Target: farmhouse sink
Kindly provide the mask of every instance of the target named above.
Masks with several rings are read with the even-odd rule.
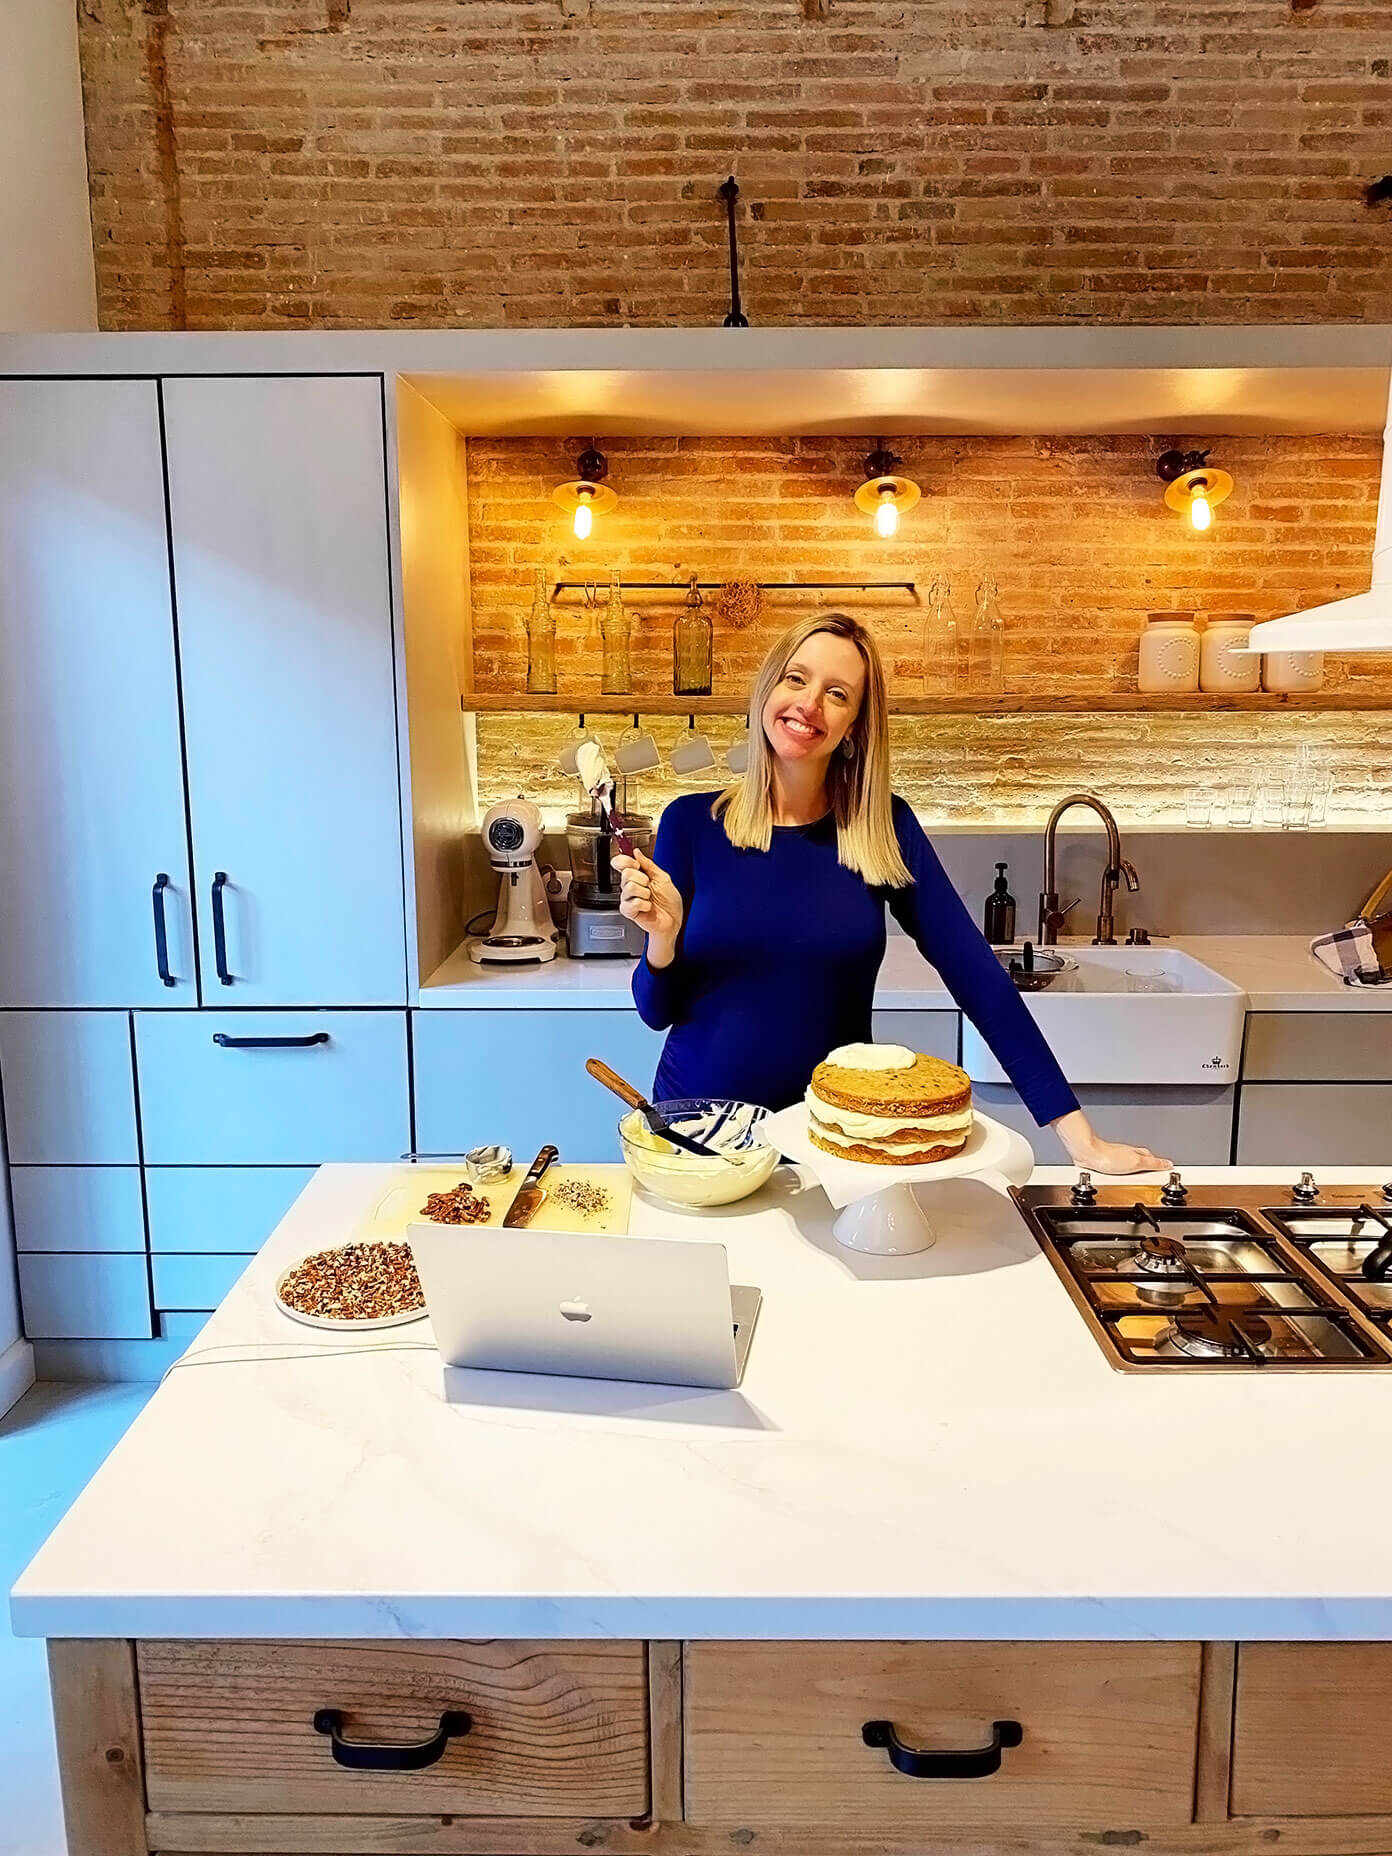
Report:
[[[1061,974],[1046,991],[1020,995],[1048,1039],[1066,1075],[1075,1084],[1227,1085],[1237,1078],[1246,1006],[1245,992],[1185,952],[1159,945],[1100,947],[1068,943],[1056,949],[1077,965]],[[963,1064],[972,1080],[984,1083],[1005,1083],[1007,1076],[970,1021],[963,1020]]]

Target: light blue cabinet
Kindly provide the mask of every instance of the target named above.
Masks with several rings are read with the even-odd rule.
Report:
[[[461,1152],[478,1143],[502,1141],[526,1162],[543,1143],[555,1143],[565,1161],[617,1161],[620,1157],[616,1128],[623,1106],[585,1072],[585,1058],[595,1055],[647,1093],[650,1089],[664,1035],[650,1030],[632,1009],[604,1010],[539,1009],[535,1010],[426,1010],[413,1013],[413,1053],[417,1148],[423,1152]]]
[[[145,1254],[146,1228],[139,1167],[104,1166],[71,1167],[27,1166],[12,1168],[11,1181],[16,1244],[19,1252]]]
[[[221,1007],[406,1004],[405,902],[380,379],[359,377],[183,378],[164,383],[170,506],[204,1002]]]
[[[191,901],[157,386],[153,380],[0,380],[0,1006],[119,1006],[195,1004]],[[168,984],[161,978],[156,922],[164,923]]]
[[[1227,1165],[1230,1158],[1236,1090],[1232,1088],[1097,1086],[1079,1086],[1074,1093],[1096,1129],[1102,1137],[1142,1144],[1179,1165]],[[1069,1156],[1052,1128],[1039,1129],[1013,1089],[1005,1085],[973,1084],[974,1103],[986,1113],[1024,1134],[1034,1151],[1037,1164],[1068,1165]]]
[[[139,1156],[129,1014],[124,1012],[0,1011],[0,1090],[3,1094],[10,1164],[71,1166],[135,1164]]]
[[[151,1252],[157,1254],[254,1254],[262,1245],[314,1174],[311,1166],[155,1167],[147,1168],[145,1178]]]
[[[147,1262],[145,1255],[25,1253],[18,1258],[21,1304],[25,1335],[32,1340],[69,1339],[150,1339],[155,1334]]]

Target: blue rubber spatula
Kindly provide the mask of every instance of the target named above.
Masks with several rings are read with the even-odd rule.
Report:
[[[589,1058],[585,1065],[587,1072],[631,1108],[638,1111],[654,1134],[685,1150],[704,1158],[710,1157],[730,1161],[730,1156],[673,1128],[664,1121],[658,1110],[634,1088],[601,1060]]]

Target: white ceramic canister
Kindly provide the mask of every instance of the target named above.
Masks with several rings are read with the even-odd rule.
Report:
[[[1199,689],[1200,643],[1193,612],[1149,612],[1139,645],[1138,690],[1152,693],[1182,693]]]
[[[1261,659],[1263,688],[1272,693],[1293,693],[1314,692],[1322,688],[1324,680],[1324,654],[1316,651],[1267,652]]]
[[[1205,692],[1239,693],[1254,692],[1260,688],[1261,660],[1257,655],[1244,655],[1255,619],[1252,613],[1217,613],[1209,616],[1201,640],[1200,687]]]

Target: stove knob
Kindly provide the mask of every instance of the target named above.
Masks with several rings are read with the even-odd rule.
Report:
[[[1381,1186],[1381,1195],[1383,1199],[1392,1202],[1392,1180]]]
[[[1166,1185],[1162,1188],[1160,1196],[1162,1204],[1172,1207],[1181,1207],[1187,1203],[1188,1192],[1178,1171],[1171,1171]]]
[[[1319,1196],[1320,1190],[1309,1170],[1301,1173],[1300,1182],[1292,1188],[1292,1199],[1302,1204],[1312,1204]]]
[[[1070,1196],[1074,1205],[1087,1206],[1096,1203],[1097,1189],[1088,1170],[1084,1169],[1079,1172],[1077,1181],[1071,1190]]]

